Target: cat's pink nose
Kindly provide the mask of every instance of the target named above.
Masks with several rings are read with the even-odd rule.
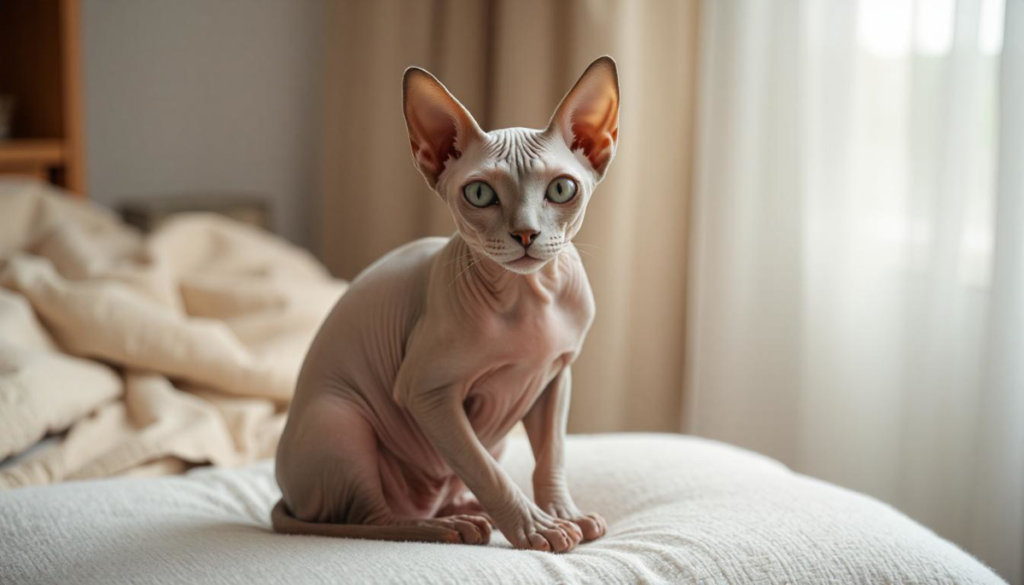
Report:
[[[535,240],[539,234],[539,231],[529,230],[517,230],[509,233],[513,238],[518,240],[524,248],[528,248]]]

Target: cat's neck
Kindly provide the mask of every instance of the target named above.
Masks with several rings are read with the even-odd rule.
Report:
[[[505,311],[525,299],[532,299],[547,303],[552,302],[557,296],[562,284],[561,263],[565,261],[560,253],[535,272],[524,274],[520,274],[509,271],[488,257],[474,250],[458,235],[458,253],[461,258],[459,282],[485,301],[496,310]]]

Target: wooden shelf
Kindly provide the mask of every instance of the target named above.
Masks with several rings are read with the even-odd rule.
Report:
[[[13,96],[15,101],[11,132],[15,138],[0,140],[0,175],[26,176],[55,184],[78,196],[84,196],[86,180],[81,117],[80,84],[79,0],[0,0],[0,94]]]
[[[0,139],[0,176],[17,176],[26,177],[63,186],[67,184],[62,177],[69,164],[66,143],[60,139]],[[80,193],[72,192],[79,197]]]
[[[56,139],[7,139],[0,141],[0,167],[49,167],[63,165],[65,158],[63,141]]]

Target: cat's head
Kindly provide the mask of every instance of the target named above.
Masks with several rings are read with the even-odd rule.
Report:
[[[615,61],[606,56],[593,62],[561,102],[545,130],[513,128],[484,132],[466,109],[430,73],[418,68],[408,68],[404,78],[404,110],[415,164],[428,183],[447,204],[463,239],[474,249],[511,271],[526,274],[537,270],[556,256],[571,241],[582,225],[585,209],[597,184],[601,181],[615,154],[618,134],[619,96]]]

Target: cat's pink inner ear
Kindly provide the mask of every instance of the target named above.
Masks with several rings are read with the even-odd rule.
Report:
[[[405,73],[404,88],[404,109],[412,152],[415,163],[430,185],[434,187],[445,168],[446,160],[460,158],[468,140],[480,132],[478,127],[466,109],[430,74],[420,69],[411,68]]]
[[[603,176],[614,156],[618,137],[619,95],[616,65],[610,57],[602,57],[592,63],[562,101],[552,119],[550,128],[558,130],[572,151],[581,149],[599,176]]]

